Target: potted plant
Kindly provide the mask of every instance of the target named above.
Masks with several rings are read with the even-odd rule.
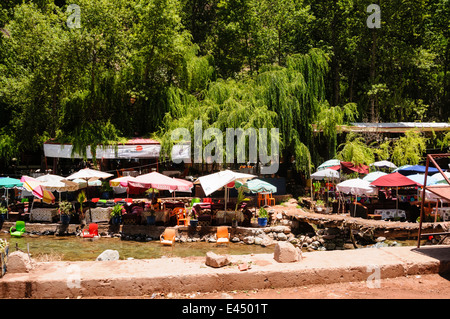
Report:
[[[7,212],[8,212],[8,209],[5,207],[0,207],[0,224],[1,224],[5,221]]]
[[[123,214],[125,209],[124,208],[122,204],[116,204],[113,208],[111,214],[110,213],[112,224],[116,225],[120,224],[122,215]]]
[[[239,221],[237,217],[237,213],[239,205],[245,200],[244,189],[243,187],[240,187],[238,191],[238,195],[236,200],[236,204],[234,212],[234,216],[232,220],[232,227],[237,227],[239,222]]]
[[[102,182],[101,191],[101,198],[104,199],[109,199],[111,198],[111,194],[113,190],[109,183],[109,181],[104,181]]]
[[[150,216],[147,216],[147,224],[150,225],[154,225],[156,221],[155,209],[154,211],[154,209],[150,209]]]
[[[317,200],[315,206],[315,210],[318,212],[322,212],[324,209],[324,201],[322,200]]]
[[[85,190],[84,192],[84,190],[80,192],[77,197],[77,201],[80,205],[80,210],[79,217],[82,224],[86,224],[84,212],[83,208],[83,204],[86,200]]]
[[[59,203],[59,207],[58,212],[59,212],[62,224],[66,224],[65,225],[69,224],[71,215],[73,210],[73,207],[71,203],[67,201],[62,201]]]
[[[258,225],[262,227],[265,227],[267,224],[268,218],[268,214],[267,210],[263,207],[261,207],[258,212]]]
[[[189,214],[190,219],[189,220],[190,226],[195,227],[197,227],[198,223],[198,217],[194,208],[191,208]]]

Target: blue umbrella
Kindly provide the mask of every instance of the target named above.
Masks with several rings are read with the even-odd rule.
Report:
[[[8,196],[8,189],[16,187],[20,187],[24,185],[23,184],[19,179],[16,179],[8,177],[2,177],[4,178],[0,178],[0,188],[5,188],[7,193],[6,192],[6,197],[7,207],[9,203]],[[8,217],[8,212],[7,214],[7,219]]]
[[[420,173],[424,174],[426,169],[426,166],[420,165],[414,165],[406,167],[402,168],[399,168],[397,171],[403,175],[406,176],[416,174],[420,174]],[[440,171],[436,168],[432,167],[428,167],[428,175],[434,174],[438,172]]]
[[[23,185],[23,183],[18,179],[16,179],[8,177],[2,177],[4,178],[0,178],[0,188],[8,188],[19,187]]]

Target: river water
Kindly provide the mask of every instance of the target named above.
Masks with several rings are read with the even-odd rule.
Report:
[[[178,257],[205,256],[208,251],[212,251],[218,254],[228,254],[233,255],[267,253],[273,253],[273,247],[263,247],[259,245],[251,245],[236,243],[231,243],[227,245],[219,245],[215,243],[201,242],[174,243],[173,247],[168,246],[164,246],[157,240],[147,242],[127,241],[116,238],[85,239],[75,236],[44,236],[34,237],[26,236],[19,238],[12,237],[7,234],[1,234],[0,237],[8,241],[10,248],[10,253],[16,250],[16,243],[19,249],[25,252],[29,251],[32,257],[36,257],[39,261],[40,256],[46,255],[51,259],[70,261],[95,260],[104,250],[111,249],[119,251],[120,259],[134,258],[137,259],[148,259],[165,257]]]

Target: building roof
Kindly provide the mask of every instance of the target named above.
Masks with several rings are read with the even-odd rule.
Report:
[[[342,131],[361,132],[372,132],[399,133],[403,133],[409,130],[432,131],[450,131],[450,123],[421,122],[403,122],[381,123],[351,123],[351,125],[343,125],[339,127]]]

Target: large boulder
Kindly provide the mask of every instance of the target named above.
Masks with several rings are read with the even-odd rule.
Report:
[[[206,259],[205,263],[206,265],[211,267],[218,268],[226,266],[230,264],[231,263],[230,256],[226,255],[218,255],[211,251],[210,251],[206,253]]]
[[[274,258],[277,262],[282,263],[296,262],[300,260],[301,259],[301,255],[299,249],[298,249],[290,243],[288,242],[283,241],[281,242],[277,242],[275,246],[274,257]]]
[[[34,267],[32,260],[29,258],[28,254],[20,251],[16,251],[14,252],[13,252],[8,255],[7,266],[7,272],[10,273],[27,273],[31,271]]]
[[[119,260],[119,252],[116,250],[108,250],[110,249],[103,251],[96,259],[96,261],[110,261]]]

